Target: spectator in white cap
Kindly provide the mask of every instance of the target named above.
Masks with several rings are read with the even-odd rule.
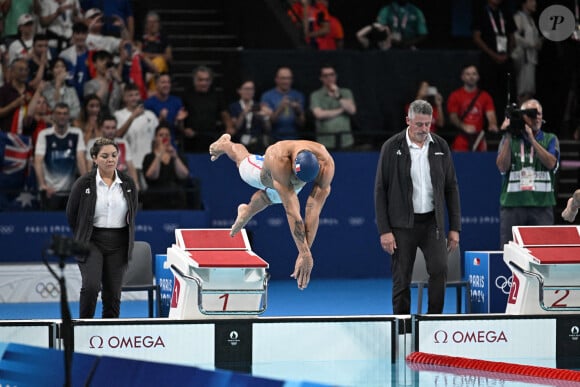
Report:
[[[115,20],[115,25],[118,25],[121,31],[121,38],[103,35],[102,31],[104,23],[103,19],[104,15],[100,9],[96,8],[91,8],[85,12],[85,23],[87,24],[89,31],[86,42],[89,50],[105,50],[116,55],[120,50],[122,40],[129,40],[129,34],[124,22],[121,18],[114,16]]]
[[[8,50],[8,62],[11,63],[18,58],[22,58],[29,59],[32,51],[35,27],[35,19],[31,14],[25,13],[20,16],[17,23],[18,27],[18,38],[11,43]]]
[[[103,35],[119,37],[129,40],[133,40],[135,29],[135,21],[132,3],[138,3],[135,0],[81,0],[82,8],[86,10],[93,8],[99,8],[104,15],[104,23],[102,31]],[[127,37],[123,37],[123,27],[117,22],[123,21],[123,26],[126,26],[127,30]],[[142,0],[139,3],[146,3],[146,1]]]

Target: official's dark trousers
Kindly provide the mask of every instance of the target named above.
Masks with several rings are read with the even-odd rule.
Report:
[[[115,229],[93,228],[91,239],[91,253],[84,262],[78,262],[82,278],[82,285],[80,293],[80,309],[79,314],[80,318],[94,318],[98,294],[102,289],[102,318],[118,318],[120,314],[121,291],[124,274],[127,268],[128,256],[128,228]]]
[[[394,228],[393,233],[395,237],[397,248],[393,254],[391,267],[392,271],[393,283],[392,301],[394,314],[410,314],[411,295],[410,288],[414,263],[418,246],[425,256],[427,271],[429,275],[428,288],[428,314],[439,314],[443,312],[447,274],[447,256],[446,239],[443,230],[438,230],[434,213],[432,213],[415,215],[413,228]]]

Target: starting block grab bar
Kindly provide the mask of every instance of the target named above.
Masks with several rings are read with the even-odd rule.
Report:
[[[508,265],[523,275],[529,277],[534,278],[538,281],[539,285],[539,302],[540,306],[543,310],[550,311],[580,311],[580,306],[557,306],[559,307],[546,306],[544,302],[544,291],[575,290],[574,291],[580,290],[580,286],[545,286],[544,282],[544,278],[540,275],[536,273],[523,269],[519,265],[512,261],[507,261]]]
[[[194,281],[197,285],[197,291],[198,295],[197,300],[199,312],[205,315],[259,315],[265,312],[267,305],[267,293],[268,283],[270,275],[266,273],[263,280],[262,287],[258,289],[203,289],[203,281],[200,277],[188,275],[184,273],[177,266],[172,264],[170,267],[172,271],[183,278]],[[214,295],[216,294],[254,295],[258,294],[262,296],[260,300],[260,306],[258,309],[248,310],[227,310],[222,311],[212,310],[206,310],[203,304],[203,295]]]

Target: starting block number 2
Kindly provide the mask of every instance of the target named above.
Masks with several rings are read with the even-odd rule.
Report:
[[[571,305],[568,303],[574,299],[575,298],[571,295],[573,294],[570,290],[566,289],[559,289],[561,290],[556,290],[552,293],[555,295],[556,299],[551,303],[551,307],[556,308],[560,307],[560,308],[572,306],[577,306],[578,304],[577,302]],[[551,292],[547,292],[548,294]]]

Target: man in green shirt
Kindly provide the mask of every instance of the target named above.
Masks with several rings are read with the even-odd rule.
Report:
[[[406,0],[395,0],[381,9],[377,17],[377,22],[389,28],[391,42],[394,47],[405,48],[413,48],[427,37],[428,32],[424,15],[420,9]]]
[[[543,121],[543,112],[541,104],[537,100],[533,99],[523,103],[519,114],[512,114],[511,120],[506,118],[500,129],[505,133],[499,146],[496,164],[503,177],[502,188],[500,198],[500,247],[512,240],[512,226],[521,225],[550,225],[554,224],[553,208],[556,203],[554,190],[555,180],[555,175],[559,165],[560,153],[558,138],[554,134],[543,132],[541,128]],[[517,128],[516,115],[523,118],[523,128]]]
[[[316,131],[317,141],[325,146],[329,149],[343,149],[352,147],[354,140],[351,131],[350,117],[356,113],[356,105],[351,91],[346,88],[339,88],[336,82],[337,78],[337,74],[333,66],[329,65],[324,65],[321,69],[320,78],[322,84],[321,88],[313,92],[310,96],[310,108],[316,120]]]

